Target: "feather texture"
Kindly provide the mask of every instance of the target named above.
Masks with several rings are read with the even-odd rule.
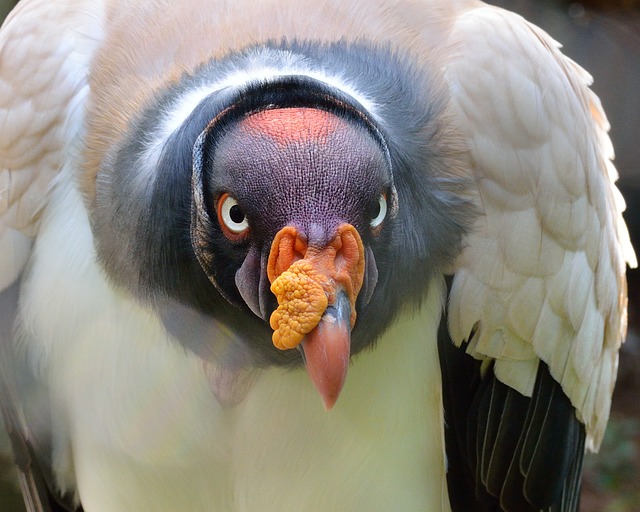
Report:
[[[465,346],[455,348],[449,337],[444,316],[439,332],[438,341],[442,369],[448,464],[448,483],[453,512],[472,510],[499,512],[567,512],[577,510],[585,435],[585,427],[576,418],[574,408],[558,383],[551,377],[547,365],[540,362],[531,397],[525,396],[497,379],[493,366],[482,370],[481,363],[465,353]]]
[[[451,37],[458,41],[459,56],[453,58],[446,71],[453,92],[452,105],[470,145],[469,162],[477,182],[477,205],[482,212],[461,256],[451,292],[450,327],[453,340],[458,345],[469,339],[468,352],[479,359],[492,359],[497,379],[527,396],[532,396],[540,359],[545,362],[587,426],[588,444],[596,448],[602,439],[614,383],[618,349],[625,333],[626,291],[624,277],[625,260],[635,266],[635,257],[619,212],[625,207],[612,182],[616,179],[606,118],[596,97],[587,88],[591,77],[573,62],[559,53],[556,43],[544,33],[513,14],[487,6],[459,15]]]

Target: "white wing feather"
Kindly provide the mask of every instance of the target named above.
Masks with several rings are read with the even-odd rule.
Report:
[[[31,243],[30,238],[37,232],[39,215],[53,181],[69,158],[70,153],[79,149],[79,139],[82,135],[84,104],[88,89],[87,78],[90,61],[101,33],[102,2],[85,0],[51,2],[47,0],[23,0],[8,16],[0,32],[0,290],[11,284],[22,270],[28,257]]]
[[[544,361],[575,407],[579,419],[586,424],[589,444],[594,450],[600,444],[608,416],[617,367],[618,351],[626,330],[625,260],[635,266],[635,259],[621,215],[625,205],[613,182],[617,179],[606,119],[596,96],[588,89],[591,77],[557,50],[558,45],[545,33],[512,13],[491,7],[481,7],[459,16],[452,35],[459,52],[446,71],[453,95],[453,109],[469,142],[469,161],[477,186],[477,206],[481,213],[460,257],[451,293],[449,327],[455,344],[470,340],[467,351],[476,358],[495,360],[494,370],[499,380],[530,397],[532,393],[539,361]]]

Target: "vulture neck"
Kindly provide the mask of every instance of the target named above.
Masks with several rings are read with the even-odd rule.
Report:
[[[370,350],[365,350],[353,358],[342,394],[331,412],[324,411],[317,393],[303,369],[291,371],[275,368],[265,371],[234,414],[235,427],[245,433],[261,418],[268,417],[259,436],[252,434],[237,440],[234,456],[243,459],[243,473],[237,476],[242,489],[251,488],[251,482],[261,481],[262,490],[279,488],[278,482],[288,481],[286,496],[279,496],[275,510],[296,510],[295,503],[305,503],[306,511],[343,510],[428,510],[449,511],[445,469],[442,395],[434,321],[438,322],[442,311],[441,286],[437,281],[418,311],[403,313]],[[317,496],[310,503],[308,495],[310,483],[305,481],[311,473],[318,486]],[[255,509],[271,511],[259,491],[253,495]],[[327,483],[330,493],[320,491]]]

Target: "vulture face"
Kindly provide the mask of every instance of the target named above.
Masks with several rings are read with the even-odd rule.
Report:
[[[340,288],[353,292],[353,306],[362,286],[371,293],[376,283],[374,256],[370,252],[371,241],[380,237],[388,219],[391,202],[395,200],[388,161],[383,148],[364,128],[334,113],[312,108],[284,108],[267,110],[249,115],[226,130],[207,147],[202,179],[195,184],[202,187],[204,201],[196,200],[196,208],[205,210],[215,234],[203,239],[201,230],[194,230],[194,245],[207,274],[229,301],[238,304],[241,300],[257,315],[267,321],[275,306],[275,296],[268,290],[272,282],[295,261],[304,258],[308,250],[324,252],[330,248],[335,252],[333,265],[338,274],[325,276]],[[240,267],[215,263],[215,253],[237,254]],[[363,244],[371,265],[367,272],[361,251]],[[338,277],[342,267],[352,278]],[[212,265],[207,264],[207,251],[212,255]],[[350,256],[351,244],[356,255]]]
[[[363,121],[344,113],[309,107],[268,108],[247,114],[219,129],[220,118],[210,125],[199,143],[203,149],[202,172],[194,179],[195,216],[198,227],[192,231],[192,243],[204,271],[223,296],[232,304],[247,308],[274,328],[273,343],[280,350],[299,348],[312,378],[329,408],[335,400],[344,381],[350,354],[350,333],[357,321],[357,311],[366,306],[376,285],[378,273],[372,243],[383,238],[396,200],[387,150]],[[218,261],[216,254],[231,254],[231,261]]]
[[[418,306],[432,277],[441,274],[460,250],[460,239],[474,215],[459,193],[464,184],[454,178],[455,160],[437,148],[440,107],[439,96],[431,91],[430,110],[412,108],[430,90],[397,90],[397,83],[410,84],[413,70],[400,58],[380,49],[340,45],[304,48],[306,58],[329,76],[318,80],[319,71],[284,73],[240,84],[219,77],[243,67],[250,69],[256,58],[284,68],[298,48],[293,44],[285,49],[261,47],[210,64],[163,92],[134,123],[123,142],[107,156],[98,175],[93,226],[99,257],[111,278],[153,305],[174,337],[205,360],[232,370],[272,365],[297,366],[304,364],[328,408],[334,403],[344,382],[350,357],[373,344],[404,306]],[[379,84],[377,113],[349,87],[336,86],[326,68],[348,58],[362,90],[373,83]],[[224,84],[203,87],[213,79]]]

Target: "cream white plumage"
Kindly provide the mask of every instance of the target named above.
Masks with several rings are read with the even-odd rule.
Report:
[[[454,275],[448,305],[448,332],[457,346],[469,341],[466,350],[505,385],[531,397],[541,361],[547,365],[585,425],[588,445],[597,450],[605,430],[616,373],[618,352],[626,330],[625,263],[636,264],[621,214],[625,204],[613,183],[617,178],[606,118],[597,98],[589,91],[590,75],[563,55],[550,37],[514,14],[471,0],[304,2],[281,0],[271,2],[61,1],[23,0],[0,29],[0,287],[7,288],[21,276],[15,350],[26,360],[34,395],[47,394],[52,425],[22,425],[28,438],[51,428],[52,465],[56,486],[81,501],[85,510],[211,510],[229,512],[308,510],[449,510],[437,330],[446,295],[441,275],[429,282],[422,305],[404,310],[371,350],[354,356],[342,396],[331,413],[324,412],[303,369],[251,369],[242,390],[230,392],[239,403],[229,408],[216,402],[209,377],[217,368],[184,348],[165,329],[157,311],[104,272],[96,253],[91,223],[98,214],[96,190],[101,167],[158,91],[209,60],[266,40],[371,41],[411,56],[418,70],[429,70],[436,96],[443,99],[439,138],[432,142],[452,166],[439,171],[468,184],[459,191],[478,213],[448,271]],[[177,103],[163,104],[163,124],[144,141],[146,150],[130,186],[142,190],[151,177],[167,140],[208,93],[293,72],[320,80],[357,99],[384,125],[383,107],[345,73],[317,69],[291,52],[287,69],[264,65],[259,51],[253,64],[186,92]],[[235,337],[223,327],[218,336]],[[28,413],[42,404],[26,403]]]
[[[626,261],[636,264],[625,227],[619,215],[625,204],[617,189],[595,185],[618,179],[612,163],[613,151],[606,133],[609,127],[598,99],[588,88],[591,76],[558,51],[557,44],[538,28],[519,20],[510,23],[512,15],[489,7],[461,17],[455,28],[464,34],[464,51],[468,54],[481,47],[488,50],[471,61],[455,62],[448,73],[459,94],[454,95],[454,107],[460,115],[462,131],[469,137],[471,165],[476,171],[478,198],[484,213],[470,238],[468,249],[461,256],[452,294],[450,326],[454,340],[462,342],[478,327],[468,350],[477,356],[496,358],[495,372],[500,380],[529,396],[532,391],[539,359],[546,362],[586,424],[595,448],[600,444],[607,419],[617,366],[617,354],[626,330],[626,286],[623,278]],[[494,57],[503,54],[510,65]],[[493,107],[477,108],[479,103]],[[506,102],[508,109],[498,107]]]

